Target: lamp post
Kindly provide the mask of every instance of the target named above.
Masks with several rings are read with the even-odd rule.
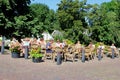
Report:
[[[99,62],[100,61],[102,57],[101,55],[102,53],[102,48],[99,48],[98,57]]]
[[[28,46],[25,46],[25,59],[28,59],[28,54],[29,50],[28,52]]]
[[[4,48],[5,42],[5,38],[6,37],[2,36],[2,40],[1,49],[1,54],[4,54]]]
[[[82,49],[82,60],[81,58],[82,62],[85,62],[85,51],[83,47]]]
[[[116,58],[115,57],[115,52],[113,47],[112,49],[112,59]]]
[[[27,53],[29,53],[29,49],[30,41],[27,40],[29,39],[25,40],[24,44],[25,52],[24,50],[25,54],[25,59],[28,59],[29,54]]]
[[[57,65],[63,64],[62,63],[62,55],[61,52],[62,54],[62,49],[60,48],[58,48],[57,51]]]

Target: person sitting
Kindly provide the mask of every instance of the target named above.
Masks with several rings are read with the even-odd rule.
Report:
[[[116,49],[116,45],[115,47],[114,43],[111,44],[113,45],[109,46],[114,49]]]
[[[53,46],[52,48],[53,40],[50,40],[46,45],[46,53],[52,53],[52,50]]]
[[[81,52],[82,47],[81,46],[80,41],[77,41],[76,45],[75,43],[75,48],[77,52]]]
[[[95,52],[94,54],[95,46],[91,41],[87,47],[91,50],[90,51],[91,58],[95,59],[94,58],[94,56]]]
[[[59,41],[61,40],[57,40],[57,42],[55,44],[55,52],[60,53],[62,53],[63,48],[63,44]]]
[[[118,51],[115,45],[114,44],[113,42],[112,45],[109,47],[114,50],[115,54],[116,57],[118,55]]]
[[[53,59],[53,46],[52,46],[54,41],[52,39],[48,41],[46,45],[46,51],[45,49],[44,59],[47,59],[47,57],[51,57],[49,58]]]
[[[91,41],[88,46],[90,48],[96,47],[95,46]]]
[[[91,53],[95,48],[95,46],[91,41],[88,46],[91,50]]]
[[[66,45],[67,47],[67,43],[64,39],[62,43],[62,47],[63,49]]]
[[[61,48],[62,48],[62,43],[60,43],[60,39],[59,41],[58,39],[55,46]]]
[[[41,52],[43,52],[43,54],[46,49],[46,41],[45,43],[44,38],[41,38],[39,42],[39,44],[41,48]]]

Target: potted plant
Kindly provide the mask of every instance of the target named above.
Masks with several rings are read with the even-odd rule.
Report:
[[[12,45],[10,48],[12,58],[19,58],[20,57],[21,49],[19,45]]]
[[[41,48],[32,48],[30,51],[30,57],[31,57],[33,62],[37,63],[42,61],[43,54],[41,52]]]

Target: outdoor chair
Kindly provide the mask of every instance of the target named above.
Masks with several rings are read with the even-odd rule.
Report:
[[[114,56],[117,57],[119,56],[119,51],[116,49],[109,47],[107,49],[107,56],[113,57],[112,56],[113,54],[111,53],[114,53]]]
[[[64,54],[64,59],[65,57],[64,61],[67,61],[68,59],[73,61],[71,62],[74,62],[75,55],[74,52],[74,47],[73,46],[69,46]]]
[[[54,63],[57,56],[57,54],[61,54],[63,56],[62,52],[63,54],[63,49],[59,47],[57,47],[54,49],[53,56],[53,61]]]
[[[49,59],[53,60],[53,56],[54,50],[50,49],[46,49],[44,55],[44,60]]]
[[[81,59],[81,50],[78,50],[78,48],[74,48],[74,53],[76,58],[77,57],[79,59]]]
[[[91,50],[91,59],[94,59],[94,57],[96,53],[95,54],[96,49],[95,51],[95,46],[94,46],[90,48]]]
[[[89,61],[92,57],[92,53],[90,48],[89,47],[85,47],[84,51],[85,49],[85,58],[89,59],[87,60]]]

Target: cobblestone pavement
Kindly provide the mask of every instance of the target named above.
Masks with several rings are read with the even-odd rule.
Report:
[[[11,55],[9,54],[5,55],[4,53],[4,55],[0,55],[0,80],[120,80],[120,58],[111,59],[106,57],[105,57],[100,61],[96,60],[98,59],[96,58],[93,60],[87,61],[84,63],[83,63],[80,61],[73,62],[67,61],[69,62],[64,62],[60,65],[56,65],[56,63],[54,63],[50,60],[46,60],[45,62],[38,63],[34,63],[30,60],[32,59],[16,58],[11,58]]]

